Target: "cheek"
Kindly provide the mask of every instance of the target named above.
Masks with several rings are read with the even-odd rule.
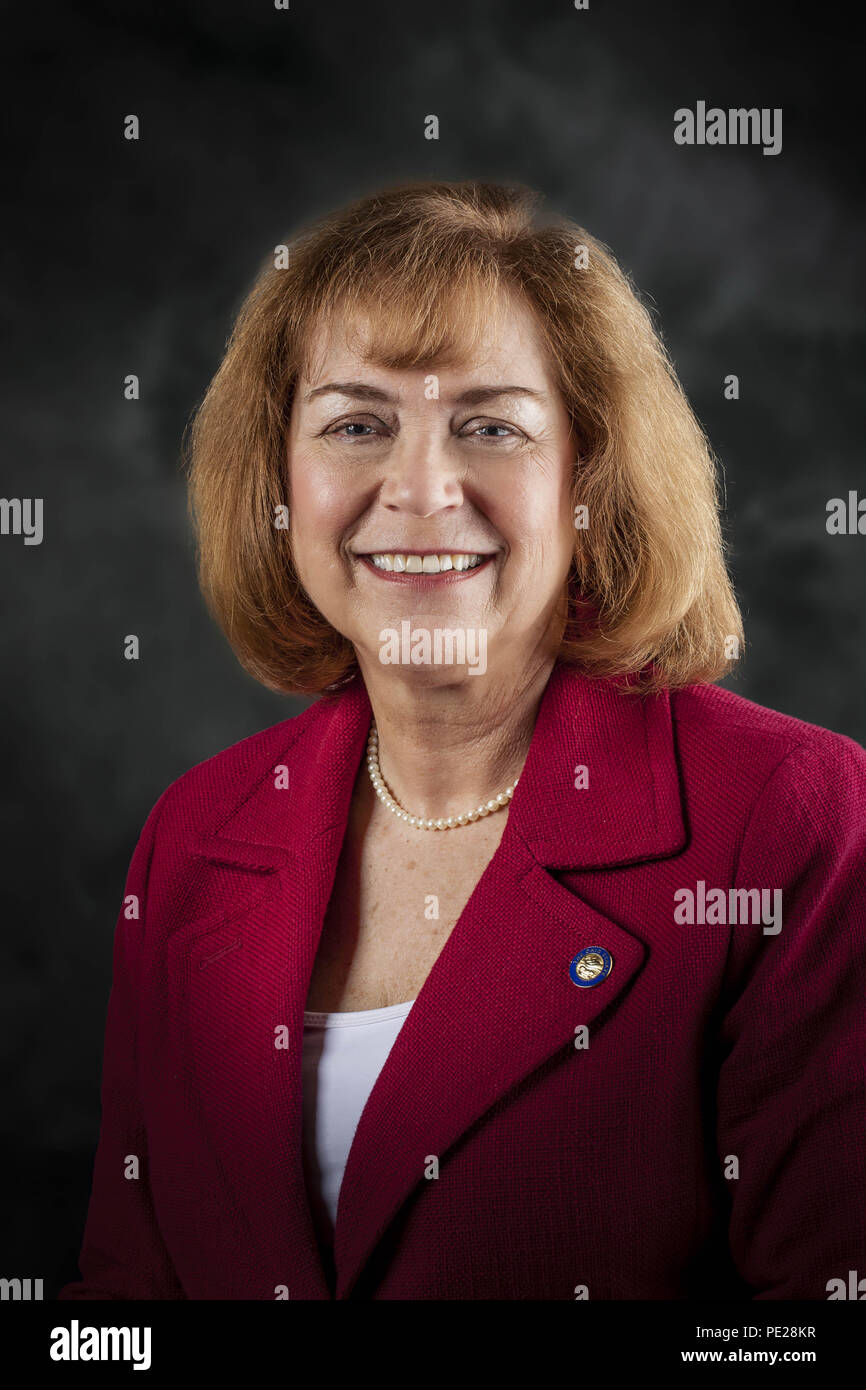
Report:
[[[558,566],[565,555],[569,555],[573,546],[572,520],[568,479],[558,470],[546,467],[531,470],[525,477],[503,481],[503,486],[488,495],[485,510],[490,521],[504,538],[517,559],[522,556],[536,564],[541,561]]]
[[[294,540],[301,549],[314,549],[318,545],[332,545],[335,536],[339,537],[352,518],[351,494],[345,484],[334,472],[313,458],[303,458],[293,464],[290,470],[290,515],[292,519]]]

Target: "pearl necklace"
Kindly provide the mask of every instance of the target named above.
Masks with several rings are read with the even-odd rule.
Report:
[[[371,725],[367,748],[367,765],[372,784],[378,798],[391,812],[408,825],[421,829],[438,830],[457,828],[479,820],[507,805],[512,798],[519,779],[515,778],[514,783],[496,797],[464,814],[443,819],[428,819],[413,816],[404,810],[390,793],[381,775],[378,757],[378,735],[374,719]]]

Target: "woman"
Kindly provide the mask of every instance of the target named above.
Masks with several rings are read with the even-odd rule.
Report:
[[[270,689],[319,695],[310,708],[190,769],[158,799],[134,853],[117,930],[105,1054],[103,1118],[80,1272],[62,1298],[684,1299],[714,1297],[819,1299],[861,1259],[866,1237],[863,964],[866,917],[866,752],[850,739],[758,706],[714,684],[740,654],[743,630],[724,564],[713,458],[647,314],[609,253],[577,226],[539,214],[528,192],[478,182],[393,188],[323,220],[276,255],[250,294],[191,434],[191,503],[198,528],[201,588],[244,666]]]

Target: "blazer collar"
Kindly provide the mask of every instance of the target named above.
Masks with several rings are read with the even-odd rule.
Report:
[[[529,752],[509,813],[510,824],[539,863],[551,869],[605,868],[666,856],[682,850],[687,840],[669,692],[642,695],[610,679],[595,679],[557,661],[543,695]],[[284,721],[285,744],[269,744],[254,781],[241,800],[222,804],[197,836],[194,852],[208,859],[254,869],[273,869],[321,835],[344,833],[354,783],[364,752],[371,719],[370,700],[359,675],[340,693],[323,697],[300,718]],[[279,767],[289,779],[288,794],[274,790]]]

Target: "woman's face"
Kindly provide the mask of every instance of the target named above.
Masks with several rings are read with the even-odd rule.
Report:
[[[344,335],[320,332],[313,345],[311,376],[296,383],[288,442],[291,536],[296,571],[311,600],[327,620],[353,643],[364,676],[386,668],[416,682],[451,683],[487,669],[511,677],[554,648],[557,605],[569,570],[574,541],[569,489],[574,460],[569,418],[544,357],[532,312],[509,294],[500,320],[470,361],[434,374],[431,369],[392,370],[366,360]],[[437,643],[436,632],[457,634]]]

